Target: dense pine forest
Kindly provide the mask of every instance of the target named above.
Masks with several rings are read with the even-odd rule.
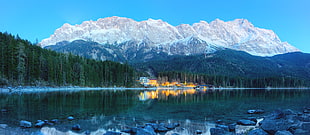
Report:
[[[184,72],[168,71],[166,72],[162,72],[158,73],[158,78],[159,82],[164,82],[168,81],[171,82],[177,81],[175,82],[189,82],[202,85],[205,84],[209,85],[213,85],[216,87],[230,87],[249,88],[256,88],[277,87],[309,87],[309,83],[307,80],[291,77],[282,77],[278,76],[272,77],[262,77],[258,78],[240,77],[233,77],[227,76],[213,75],[201,74]]]
[[[107,87],[115,86],[122,87],[131,87],[135,84],[136,76],[135,70],[126,64],[122,64],[110,61],[97,61],[92,59],[88,59],[68,53],[58,53],[54,51],[43,49],[38,46],[33,44],[26,40],[21,39],[18,35],[14,36],[10,34],[0,32],[0,86],[15,86],[19,85],[42,86],[76,86]]]

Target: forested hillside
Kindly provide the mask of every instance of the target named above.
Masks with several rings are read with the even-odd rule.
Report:
[[[302,79],[294,77],[275,76],[271,77],[259,77],[255,78],[243,77],[236,77],[220,75],[215,75],[196,73],[182,72],[169,71],[165,72],[159,72],[158,75],[158,81],[161,82],[165,82],[167,81],[172,82],[176,81],[177,82],[188,82],[196,84],[205,85],[203,84],[212,85],[216,87],[230,87],[249,88],[256,88],[277,87],[309,87],[310,85],[308,80]]]
[[[21,39],[18,35],[14,36],[10,34],[0,32],[0,86],[13,86],[20,85],[43,86],[68,86],[72,85],[81,86],[99,86],[103,87],[114,86],[120,86],[129,87],[134,85],[136,77],[134,69],[126,64],[122,64],[110,61],[97,61],[92,59],[88,59],[68,53],[66,54],[40,48],[41,47],[31,44],[29,41]]]
[[[146,71],[154,76],[158,77],[159,81],[169,81],[190,82],[202,84],[211,84],[219,86],[248,87],[266,87],[270,86],[275,87],[308,87],[310,80],[310,54],[302,53],[300,52],[278,55],[271,57],[264,57],[254,56],[244,52],[227,49],[225,50],[221,50],[213,53],[202,55],[180,56],[171,56],[167,59],[140,63],[133,63],[132,65],[140,72]]]

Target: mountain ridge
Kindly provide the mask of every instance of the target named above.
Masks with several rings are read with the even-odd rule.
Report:
[[[176,55],[180,54],[185,55],[198,54],[212,52],[214,51],[209,47],[215,46],[218,48],[227,48],[237,50],[245,51],[253,55],[262,56],[271,56],[284,53],[301,51],[286,42],[282,42],[276,34],[271,30],[262,29],[256,27],[246,19],[236,19],[232,21],[225,22],[221,20],[217,19],[209,23],[202,21],[191,25],[187,24],[182,24],[175,26],[161,20],[147,19],[149,20],[138,22],[132,19],[123,17],[115,17],[101,18],[96,21],[85,21],[79,25],[71,25],[66,23],[61,27],[55,30],[55,33],[48,38],[41,41],[40,43],[41,47],[44,47],[57,44],[58,42],[67,41],[71,42],[75,40],[79,40],[92,41],[101,44],[112,44],[122,48],[123,52],[127,51],[131,48],[136,48],[136,52],[140,50],[141,46],[147,46],[147,50],[141,50],[146,52],[152,50],[168,53],[170,55]],[[191,46],[186,40],[194,38],[202,44],[196,50],[194,49],[190,50]],[[136,43],[129,46],[120,46],[120,44],[128,43],[129,42]]]

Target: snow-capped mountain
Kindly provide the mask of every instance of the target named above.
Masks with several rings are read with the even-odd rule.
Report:
[[[271,56],[284,53],[301,51],[286,42],[282,42],[279,38],[273,31],[255,27],[247,19],[238,19],[231,21],[225,22],[221,20],[217,19],[209,23],[202,21],[191,25],[187,24],[182,24],[177,26],[173,26],[161,20],[148,19],[148,20],[139,22],[128,18],[120,17],[110,17],[108,18],[99,19],[96,21],[86,21],[79,25],[75,25],[65,24],[56,30],[54,34],[40,42],[41,47],[55,45],[60,42],[67,41],[71,42],[76,40],[80,40],[96,42],[100,44],[107,44],[114,45],[119,48],[125,58],[128,58],[129,53],[133,58],[137,53],[162,52],[171,55],[178,54],[185,55],[205,53],[213,52],[220,48],[229,48],[231,49],[245,51],[253,55],[262,56]]]

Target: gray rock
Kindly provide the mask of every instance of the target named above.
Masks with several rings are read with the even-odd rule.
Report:
[[[8,110],[6,109],[1,109],[1,112],[5,113],[3,112],[8,112]]]
[[[53,119],[49,122],[56,124],[60,122],[59,121],[58,119]]]
[[[229,131],[229,127],[225,125],[216,125],[217,128],[221,128],[226,131]]]
[[[310,133],[309,131],[307,131],[300,129],[296,129],[293,134],[296,135],[309,135]]]
[[[303,113],[310,113],[310,110],[306,109],[304,109]]]
[[[281,119],[263,119],[265,120],[261,121],[261,128],[270,134],[274,134],[278,131],[288,130],[291,125],[285,121]]]
[[[265,112],[264,110],[260,109],[259,109],[255,111],[255,114],[261,114]]]
[[[72,130],[78,130],[76,131],[81,130],[81,128],[79,124],[76,124],[72,126]]]
[[[39,128],[43,127],[46,123],[42,121],[37,121],[39,122],[35,124],[35,127]]]
[[[30,134],[32,135],[44,135],[41,131],[37,131],[32,133]]]
[[[146,126],[144,129],[149,132],[151,133],[155,133],[154,129],[150,126]]]
[[[222,124],[225,123],[221,120],[217,120],[216,123],[218,124]]]
[[[304,122],[301,124],[301,128],[304,130],[306,130],[310,131],[310,122]]]
[[[158,128],[154,131],[159,132],[166,132],[170,130],[168,129],[167,128],[162,126],[158,126]]]
[[[200,130],[196,130],[196,134],[202,134],[202,131]]]
[[[265,111],[261,109],[256,109],[258,110],[248,110],[247,113],[250,114],[261,114],[265,112]]]
[[[121,130],[121,132],[130,133],[136,133],[131,130],[133,129],[123,129],[125,130]]]
[[[278,119],[285,118],[286,115],[285,114],[282,110],[275,110],[272,115],[273,115],[273,119]]]
[[[287,109],[282,112],[286,115],[297,115],[297,113],[296,113],[290,109]]]
[[[92,133],[88,130],[87,130],[83,133],[86,135],[90,135]]]
[[[174,129],[175,127],[173,123],[168,123],[168,124],[164,126],[168,129]]]
[[[254,129],[256,130],[252,130],[246,135],[268,135],[268,133],[261,129]]]
[[[236,124],[237,123],[228,125],[229,131],[230,132],[235,132],[236,128]]]
[[[104,134],[102,135],[121,135],[122,133],[121,132],[109,131]]]
[[[256,110],[248,110],[247,113],[250,114],[254,114]]]
[[[274,134],[277,135],[293,135],[291,132],[287,131],[278,131]]]
[[[9,126],[6,124],[0,124],[0,128],[4,128],[3,129]]]
[[[248,117],[247,119],[252,121],[256,123],[257,123],[257,118],[255,117]]]
[[[249,120],[238,120],[237,123],[239,125],[249,126],[252,125],[256,125],[256,122]]]
[[[20,127],[27,128],[31,128],[32,127],[32,123],[28,121],[22,120],[20,122]]]
[[[66,119],[71,121],[74,120],[74,117],[72,116],[70,116]]]
[[[225,134],[225,130],[221,128],[210,128],[210,134],[213,135],[221,135]]]
[[[135,131],[136,134],[134,135],[156,135],[155,131],[154,130],[151,126],[148,125],[144,128],[136,128],[136,133]]]

